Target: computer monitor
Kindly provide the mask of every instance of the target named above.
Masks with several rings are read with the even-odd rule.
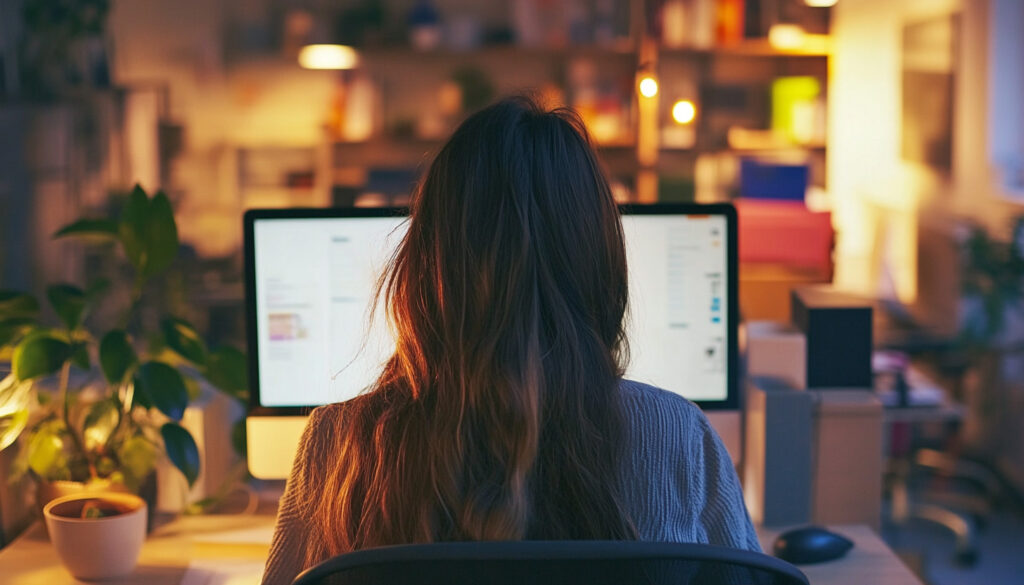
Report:
[[[247,418],[249,469],[258,478],[282,478],[288,474],[309,407],[351,399],[370,386],[395,347],[381,307],[373,307],[374,291],[380,274],[405,233],[407,218],[403,209],[391,208],[249,210],[244,218],[247,316],[252,401]],[[630,300],[626,326],[630,347],[629,378],[659,386],[694,401],[706,411],[735,458],[739,446],[736,261],[736,214],[730,205],[659,204],[622,206],[622,221],[626,241]]]

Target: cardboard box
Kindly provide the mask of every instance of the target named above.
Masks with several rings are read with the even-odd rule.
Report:
[[[808,391],[815,401],[813,522],[824,525],[835,524],[866,524],[878,531],[881,521],[881,512],[883,461],[883,406],[871,390],[824,389]]]
[[[743,474],[743,484],[746,503],[754,522],[769,526],[789,526],[808,523],[811,519],[812,506],[813,396],[806,392],[795,389],[779,380],[768,378],[754,378],[749,382],[745,415],[746,429]]]
[[[749,321],[745,325],[747,375],[753,377],[778,378],[794,389],[805,389],[807,369],[807,344],[805,335],[790,325],[772,321]]]

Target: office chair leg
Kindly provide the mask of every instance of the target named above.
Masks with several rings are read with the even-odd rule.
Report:
[[[918,497],[922,502],[966,514],[973,520],[973,525],[979,533],[985,532],[991,511],[991,507],[988,502],[978,497],[952,493],[926,491]]]
[[[909,518],[910,514],[909,492],[907,484],[902,478],[898,478],[893,484],[890,489],[890,499],[891,507],[890,514],[893,522],[898,525],[904,525]]]
[[[915,453],[914,462],[917,466],[933,469],[948,477],[965,480],[979,487],[987,497],[997,496],[1001,491],[1001,486],[997,478],[984,466],[975,462],[951,456],[945,453],[931,449],[920,449]]]
[[[952,531],[956,538],[955,559],[961,565],[969,567],[974,566],[978,561],[978,553],[974,543],[974,527],[972,522],[961,515],[937,506],[925,505],[916,505],[913,511],[914,517],[930,521],[943,526]]]

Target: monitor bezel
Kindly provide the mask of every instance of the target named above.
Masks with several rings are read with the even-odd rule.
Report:
[[[376,207],[372,208],[303,208],[249,209],[243,215],[246,330],[249,383],[249,416],[292,416],[305,414],[317,406],[265,406],[260,403],[260,385],[258,357],[258,334],[257,323],[254,225],[259,220],[294,219],[314,219],[408,217],[408,207]],[[729,203],[702,204],[690,203],[658,203],[654,204],[623,204],[619,206],[621,215],[712,215],[725,217],[727,234],[726,263],[727,278],[731,286],[727,286],[727,316],[730,326],[726,328],[727,366],[727,391],[725,400],[693,400],[695,404],[707,411],[735,410],[739,409],[738,294],[738,230],[736,209]]]
[[[729,203],[656,203],[654,204],[621,204],[619,208],[622,215],[656,215],[723,216],[726,221],[726,268],[727,288],[726,311],[727,317],[726,338],[727,359],[726,370],[727,374],[726,397],[722,400],[691,400],[704,411],[725,411],[738,410],[740,405],[740,377],[738,339],[739,324],[738,291],[739,287],[738,272],[738,221],[735,207]]]

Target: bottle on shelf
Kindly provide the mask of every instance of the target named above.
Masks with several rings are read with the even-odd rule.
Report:
[[[441,15],[431,0],[418,0],[409,13],[408,21],[411,46],[416,50],[423,51],[430,51],[438,48],[442,37],[441,24]]]
[[[736,44],[743,40],[745,27],[744,20],[744,0],[718,0],[716,14],[716,42],[721,45]]]

